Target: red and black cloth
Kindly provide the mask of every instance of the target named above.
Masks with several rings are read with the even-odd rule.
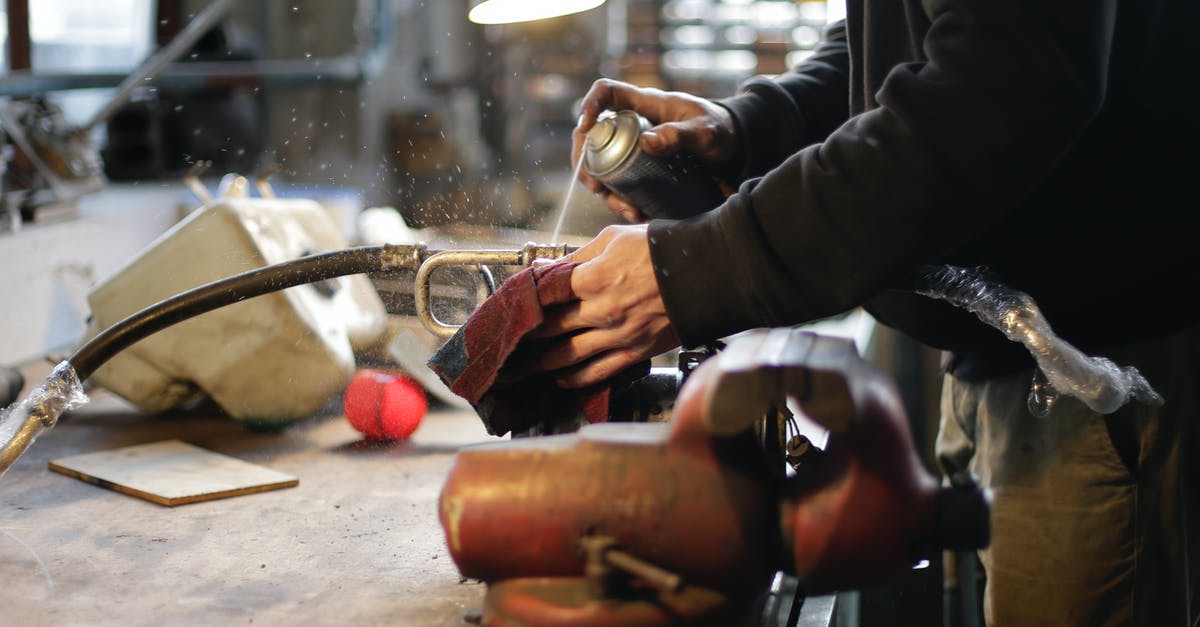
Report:
[[[578,390],[562,389],[556,385],[551,374],[529,372],[530,363],[554,340],[526,339],[527,335],[543,323],[546,309],[576,300],[569,283],[576,263],[561,262],[530,267],[510,277],[429,360],[428,364],[453,391],[471,403],[491,435],[535,435],[572,431],[584,423],[607,421],[610,387],[604,384]]]

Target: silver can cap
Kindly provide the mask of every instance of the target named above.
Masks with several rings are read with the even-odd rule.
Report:
[[[584,157],[584,167],[590,174],[601,177],[620,167],[630,155],[636,151],[638,138],[644,127],[642,118],[633,111],[626,110],[618,112],[607,111],[598,116],[596,124],[586,134],[586,143]]]

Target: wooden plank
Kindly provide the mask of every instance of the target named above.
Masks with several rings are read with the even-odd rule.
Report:
[[[168,506],[218,499],[296,486],[299,482],[296,477],[205,449],[177,440],[170,440],[50,460],[50,470],[123,493]]]

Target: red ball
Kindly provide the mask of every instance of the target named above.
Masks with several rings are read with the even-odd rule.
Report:
[[[408,438],[420,424],[427,410],[428,404],[424,390],[419,383],[406,375],[373,370],[361,370],[356,373],[347,387],[343,399],[343,407],[346,417],[352,426],[366,437],[375,440],[403,440]]]

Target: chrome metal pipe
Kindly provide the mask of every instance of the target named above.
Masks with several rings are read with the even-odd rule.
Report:
[[[438,320],[431,307],[431,277],[434,270],[446,266],[475,266],[498,265],[528,267],[536,259],[558,259],[574,251],[576,247],[564,245],[540,245],[530,242],[518,250],[454,250],[441,252],[430,255],[419,267],[415,280],[415,300],[417,315],[424,326],[432,333],[443,338],[450,338],[460,326],[448,324]]]

